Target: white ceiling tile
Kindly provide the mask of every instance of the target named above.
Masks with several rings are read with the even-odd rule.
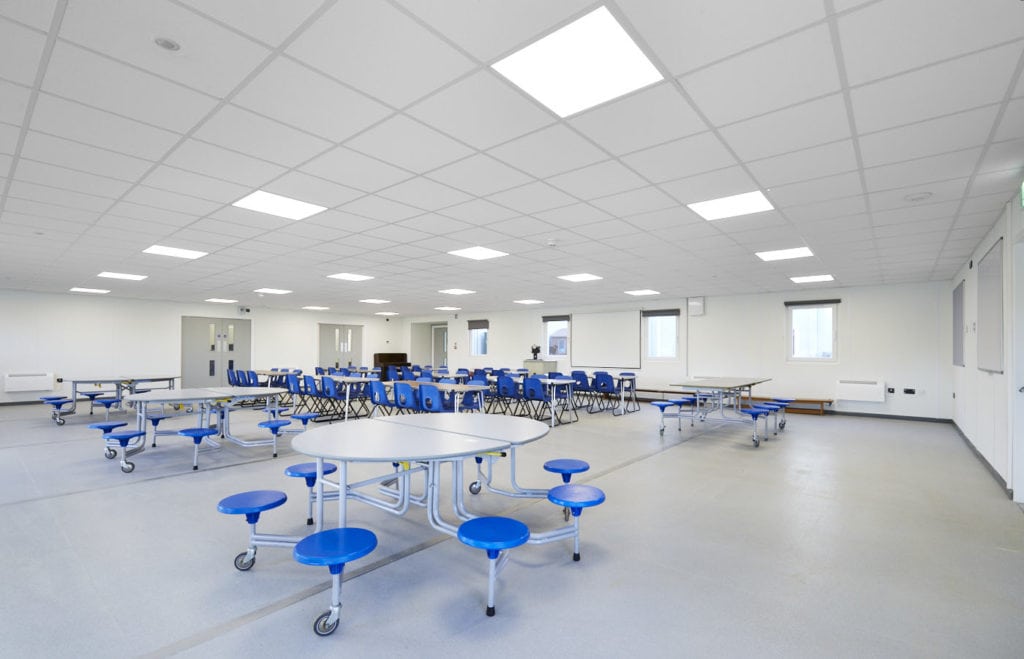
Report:
[[[998,141],[1002,141],[1020,138],[1024,138],[1024,99],[1017,99],[1009,102],[1006,106],[1005,112],[1001,120],[994,139]]]
[[[6,179],[9,175],[11,165],[13,161],[13,157],[5,154],[0,154],[0,179]],[[5,181],[0,181],[0,185],[3,185],[7,182]]]
[[[124,201],[168,209],[182,213],[198,216],[206,215],[223,205],[218,202],[205,200],[194,197],[141,185],[134,188],[122,197]]]
[[[887,224],[907,222],[946,217],[954,215],[958,205],[957,201],[930,202],[922,202],[912,204],[906,203],[901,207],[885,210],[873,209],[871,216],[873,225],[878,226]]]
[[[383,221],[392,222],[409,218],[424,213],[421,209],[414,208],[394,201],[373,195],[368,195],[342,206],[341,211]]]
[[[211,178],[203,175],[173,167],[162,165],[157,167],[141,182],[148,186],[192,196],[221,203],[231,203],[251,192],[250,188],[233,183]]]
[[[736,164],[735,158],[713,133],[707,132],[623,156],[622,161],[652,182],[661,182],[685,177],[730,166]]]
[[[849,138],[850,127],[842,95],[837,94],[731,125],[721,129],[721,135],[741,159],[754,160]]]
[[[45,162],[99,175],[134,182],[154,164],[145,160],[55,137],[34,131],[28,131],[20,156],[24,158]]]
[[[276,58],[232,99],[233,103],[334,142],[341,142],[391,114],[391,110],[386,106],[288,58]]]
[[[104,111],[96,110],[74,102],[57,98],[41,92],[38,97],[30,126],[34,130],[150,160],[158,160],[181,138],[178,134],[119,117]]]
[[[539,181],[491,195],[487,198],[498,204],[525,214],[530,214],[572,204],[577,200],[545,183]]]
[[[850,84],[855,85],[1012,40],[1020,38],[1020,7],[1011,2],[977,2],[973,0],[903,0],[899,2],[877,2],[838,18],[838,25]]]
[[[1001,101],[1010,82],[1022,49],[1021,44],[1013,44],[928,67],[853,89],[851,99],[858,131],[866,133],[949,114]],[[984,71],[986,75],[978,75],[978,71]]]
[[[768,196],[775,206],[779,208],[785,208],[793,206],[800,206],[827,200],[849,197],[862,194],[863,190],[859,174],[855,172],[851,172],[807,181],[773,187]]]
[[[270,53],[267,48],[176,5],[165,1],[127,3],[116,0],[92,0],[88,3],[68,2],[60,33],[66,39],[218,97],[224,97]],[[180,51],[171,52],[157,46],[153,40],[158,37],[173,39],[181,45]]]
[[[526,216],[519,216],[514,218],[500,221],[488,224],[487,228],[496,231],[504,233],[510,236],[514,236],[518,237],[552,233],[557,230],[550,223]]]
[[[132,202],[121,201],[111,207],[107,214],[143,220],[154,221],[171,226],[179,227],[187,225],[195,221],[196,215],[192,213],[186,213],[165,208],[158,208]]]
[[[549,182],[556,187],[572,195],[584,200],[599,197],[645,186],[647,182],[614,159],[548,178]]]
[[[995,107],[988,107],[866,135],[859,138],[863,162],[866,167],[939,154],[944,152],[964,149],[984,144],[991,130],[996,111]]]
[[[52,21],[57,0],[8,0],[0,4],[0,15],[25,24],[42,31],[47,31]]]
[[[324,226],[351,234],[377,228],[386,222],[335,210],[328,210],[317,214],[303,221],[304,224],[320,226]]]
[[[1015,167],[1020,167],[1024,160],[1024,139],[1018,139],[994,144],[990,146],[979,166],[979,172],[1001,171]]]
[[[478,154],[431,172],[428,177],[474,195],[483,196],[521,185],[531,180],[530,177],[486,155]]]
[[[210,213],[207,219],[211,219],[236,225],[234,230],[240,239],[251,237],[264,231],[274,230],[294,222],[293,220],[228,205],[224,205],[215,211]]]
[[[195,138],[288,167],[293,167],[319,154],[330,146],[329,142],[234,106],[225,105],[194,133]]]
[[[865,200],[861,197],[850,197],[823,202],[819,202],[785,209],[785,214],[792,222],[805,222],[856,215],[867,211]]]
[[[643,0],[619,0],[619,4],[633,25],[642,32],[656,55],[674,75],[682,74],[735,53],[768,41],[824,18],[824,4],[815,0],[789,0],[784,5],[747,2],[743,0],[698,0],[666,6]]]
[[[430,234],[420,231],[415,231],[406,226],[395,224],[390,225],[386,225],[364,232],[364,235],[388,241],[393,245],[401,245],[405,243],[421,240],[430,236]]]
[[[130,187],[130,183],[120,180],[101,176],[27,159],[21,159],[13,174],[14,179],[115,199],[119,197]]]
[[[363,192],[325,179],[294,171],[286,174],[261,188],[272,193],[289,197],[329,208],[343,204],[363,196]]]
[[[212,3],[205,0],[182,0],[185,4],[233,28],[241,31],[272,46],[278,46],[305,20],[322,4],[322,0],[290,0],[286,3],[282,3],[277,0],[218,0]]]
[[[612,217],[609,213],[586,203],[578,203],[536,213],[533,215],[558,227],[569,228]]]
[[[46,40],[45,35],[9,21],[0,19],[0,43],[4,44],[3,55],[0,59],[0,77],[5,78],[10,81],[31,86],[34,82],[37,70]]]
[[[927,183],[931,181],[940,181],[966,177],[972,174],[983,150],[979,148],[967,149],[890,165],[885,165],[864,169],[864,175],[868,191],[872,192],[897,188],[903,188]]]
[[[110,198],[87,194],[40,185],[15,179],[10,182],[8,197],[53,204],[70,208],[88,211],[105,211],[112,203]]]
[[[255,189],[284,172],[284,167],[194,139],[188,139],[182,143],[167,156],[164,162],[172,166],[223,179],[251,187]]]
[[[926,203],[931,204],[960,199],[965,193],[968,179],[964,178],[947,181],[936,182],[895,190],[888,190],[869,194],[869,200],[873,210],[881,211],[914,206],[919,202],[908,200],[906,197],[925,192],[931,194]]]
[[[459,220],[450,218],[436,213],[430,213],[396,223],[401,226],[409,228],[417,232],[438,236],[463,232],[473,227],[473,225]]]
[[[189,131],[216,106],[216,100],[209,96],[66,42],[58,41],[53,50],[42,86],[46,91],[139,121],[182,133]]]
[[[15,153],[21,131],[17,127],[0,123],[0,153],[4,153],[13,155]]]
[[[92,224],[99,216],[99,212],[89,211],[42,202],[13,198],[8,198],[4,211],[9,211],[37,217],[64,220],[75,223],[81,223]]]
[[[369,192],[375,191],[413,177],[412,173],[344,147],[339,146],[315,158],[301,167],[303,171],[325,178],[338,181],[352,187]]]
[[[1014,169],[997,172],[991,172],[978,175],[971,184],[967,194],[971,196],[994,194],[1005,194],[1008,201],[1017,193],[1021,191],[1022,181],[1022,171],[1019,167]]]
[[[681,203],[685,204],[750,192],[759,188],[742,167],[728,167],[723,169],[663,183],[659,185],[662,190],[670,194]]]
[[[719,126],[748,118],[839,91],[840,85],[831,38],[827,25],[818,25],[748,51],[680,78],[681,83],[696,105],[713,124]]]
[[[471,154],[472,150],[458,142],[434,130],[403,115],[396,115],[361,134],[346,143],[347,147],[405,169],[420,173],[430,170]]]
[[[384,197],[426,210],[435,210],[459,204],[471,199],[469,195],[447,186],[422,177],[418,177],[381,190],[377,194]]]
[[[552,123],[557,118],[489,70],[481,70],[447,87],[418,103],[407,110],[408,114],[439,130],[479,149],[485,149],[533,131]]]
[[[674,199],[655,187],[651,186],[617,194],[591,201],[592,204],[618,217],[628,216],[670,207],[678,205]]]
[[[475,224],[485,224],[518,216],[517,212],[482,199],[475,199],[467,202],[446,208],[441,213],[446,216],[458,219]]]
[[[746,165],[755,178],[766,188],[816,177],[825,176],[856,170],[858,166],[852,140],[843,140],[751,162]]]
[[[30,96],[30,89],[26,87],[0,80],[0,116],[0,121],[19,126],[23,123]]]
[[[617,156],[705,131],[708,127],[679,92],[674,83],[666,82],[643,90],[577,115],[570,119],[568,123],[598,144]]]
[[[358,0],[342,0],[326,12],[288,47],[287,53],[328,74],[395,107],[402,107],[470,71],[475,65],[471,60],[401,12],[386,3],[365,3]]]
[[[716,235],[720,232],[714,228],[713,224],[698,217],[688,209],[679,206],[628,216],[627,221],[641,231],[657,232],[663,240],[684,239],[697,235]]]
[[[500,160],[537,177],[545,177],[581,167],[606,159],[606,153],[562,124],[557,124],[514,140],[490,150],[489,154]]]

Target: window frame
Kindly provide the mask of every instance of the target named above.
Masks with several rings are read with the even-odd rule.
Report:
[[[839,363],[839,307],[841,300],[834,300],[816,300],[785,302],[786,312],[786,358],[787,362],[810,364],[816,363],[827,364]],[[830,309],[832,318],[831,347],[831,357],[799,357],[794,355],[795,349],[793,322],[793,315],[796,310],[805,310],[809,308]]]
[[[571,315],[559,315],[555,316],[542,316],[543,329],[542,353],[549,358],[568,358],[571,350]],[[550,349],[551,332],[549,328],[551,323],[561,323],[565,322],[565,348],[564,352],[551,352]]]
[[[470,320],[467,324],[469,335],[469,344],[470,356],[486,356],[488,352],[489,320]],[[477,347],[478,343],[482,346],[482,350],[478,351]]]
[[[643,314],[644,325],[643,329],[644,353],[644,359],[648,361],[674,361],[679,359],[680,351],[680,325],[679,320],[680,316],[678,314]],[[651,320],[661,320],[663,318],[671,318],[674,322],[674,339],[672,343],[673,351],[673,355],[652,355],[651,328]]]

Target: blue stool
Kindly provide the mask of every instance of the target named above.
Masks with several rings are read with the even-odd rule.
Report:
[[[674,407],[678,407],[678,404],[672,401],[653,401],[649,404],[659,409],[660,415],[660,420],[659,433],[663,434],[665,430],[665,425],[666,409]],[[678,416],[677,412],[676,416]]]
[[[311,525],[314,523],[312,511],[315,498],[315,494],[313,490],[316,484],[317,473],[315,462],[309,462],[292,465],[283,470],[286,476],[304,478],[309,492],[307,514],[307,525]],[[337,471],[337,466],[332,463],[325,462],[323,468],[324,475],[328,475]],[[324,500],[338,500],[338,491],[333,490],[329,492],[324,492]]]
[[[46,397],[41,397],[44,403],[52,406],[51,419],[59,426],[65,424],[65,420],[62,415],[64,413],[62,409],[63,405],[73,402],[72,400],[61,396],[48,396]]]
[[[103,438],[109,442],[116,441],[121,449],[121,459],[120,464],[122,472],[127,473],[131,473],[135,467],[134,463],[128,461],[127,458],[144,450],[145,438],[146,431],[133,430],[129,431],[121,431],[104,433]],[[141,442],[133,446],[133,440],[140,437],[143,438]]]
[[[580,561],[579,525],[581,513],[583,508],[596,506],[604,502],[606,497],[603,491],[596,487],[576,484],[564,484],[551,489],[548,493],[548,500],[570,510],[573,518],[573,530],[574,546],[573,561]],[[557,539],[560,535],[551,539]]]
[[[90,407],[90,415],[92,415],[96,397],[101,395],[105,392],[99,391],[92,392],[78,392],[83,396],[87,397],[89,399]]]
[[[278,418],[278,414],[282,414],[290,408],[287,406],[269,407],[269,406],[260,411],[268,414],[269,418],[274,419]]]
[[[767,433],[767,416],[770,412],[765,408],[752,407],[748,408],[739,408],[739,412],[747,415],[752,418],[753,427],[752,442],[755,447],[759,447],[760,443],[760,439],[757,434],[757,420],[762,416],[766,417],[765,424],[766,428],[765,432]]]
[[[587,462],[577,459],[551,459],[543,464],[543,469],[550,472],[561,474],[563,483],[569,483],[571,479],[572,474],[585,472],[591,467]]]
[[[256,426],[263,428],[269,429],[273,436],[273,457],[278,457],[277,448],[277,440],[282,428],[291,424],[291,420],[279,419],[272,419],[260,422]]]
[[[794,403],[796,399],[790,398],[775,398],[771,401],[782,406],[782,410],[781,419],[779,423],[779,428],[784,430],[786,423],[786,414],[785,410],[790,404]]]
[[[291,419],[299,419],[302,423],[302,428],[285,431],[286,432],[291,432],[298,433],[306,430],[309,422],[310,421],[320,416],[320,414],[315,412],[303,412],[301,413],[296,413],[291,415]]]
[[[339,623],[341,604],[341,580],[345,564],[368,554],[377,547],[377,538],[374,533],[366,529],[351,527],[345,527],[326,530],[310,535],[295,545],[293,552],[294,559],[302,564],[328,567],[332,577],[331,609],[320,615],[314,622],[313,627],[315,633],[320,636],[327,636],[335,631]]]
[[[258,490],[239,493],[222,499],[217,506],[218,511],[225,514],[244,514],[250,527],[249,544],[247,550],[237,555],[234,560],[234,566],[241,571],[247,571],[253,567],[258,546],[293,547],[303,538],[257,533],[256,528],[261,512],[279,507],[286,502],[287,497],[284,492],[272,490]]]
[[[191,437],[194,442],[194,453],[193,470],[198,470],[198,454],[200,444],[205,440],[215,448],[220,445],[209,437],[218,434],[219,430],[215,428],[203,427],[194,427],[178,430],[177,435]]]
[[[172,418],[173,415],[161,414],[151,414],[146,417],[152,423],[153,435],[152,447],[156,447],[156,436],[160,434],[168,435],[177,434],[175,431],[158,431],[158,426],[161,421],[168,418]]]
[[[109,420],[110,407],[121,402],[119,398],[96,398],[91,402],[97,405],[102,405],[105,409],[105,419]]]
[[[768,410],[768,415],[773,419],[774,425],[774,435],[778,435],[779,426],[778,411],[783,408],[780,404],[772,402],[757,402],[752,405],[757,408]],[[767,435],[767,417],[766,415],[765,424],[765,434]]]
[[[105,435],[120,427],[126,426],[128,422],[101,422],[97,423],[89,424],[88,428],[101,430],[101,434]],[[105,442],[106,446],[104,453],[104,456],[108,459],[112,459],[117,456],[117,452],[111,442]]]
[[[494,598],[496,578],[507,562],[509,549],[525,544],[529,540],[530,532],[526,525],[514,519],[495,516],[475,518],[465,522],[458,528],[457,536],[460,541],[469,546],[486,550],[489,561],[488,580],[488,590],[486,616],[495,616]]]

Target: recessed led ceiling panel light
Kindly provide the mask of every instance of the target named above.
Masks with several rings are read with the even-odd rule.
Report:
[[[446,289],[437,291],[440,293],[454,295],[461,295],[474,294],[476,291],[469,290],[465,289],[455,288],[450,289]]]
[[[209,253],[200,251],[177,248],[159,245],[154,245],[142,251],[145,253],[157,255],[167,256],[185,259],[197,259],[205,256]]]
[[[828,273],[824,275],[800,276],[792,277],[790,278],[793,283],[813,283],[834,281],[834,277]]]
[[[448,306],[439,306],[441,307],[437,307],[433,308],[436,310],[443,311],[457,311],[462,309],[460,307]]]
[[[146,279],[147,275],[139,275],[123,273],[109,272],[102,272],[97,275],[98,277],[136,281],[140,281]]]
[[[281,295],[293,293],[289,290],[269,288],[261,288],[259,289],[255,289],[254,292],[262,294],[266,294]]]
[[[657,295],[661,293],[655,290],[647,289],[639,289],[637,290],[625,291],[625,294],[636,296],[640,296]]]
[[[302,309],[305,310],[322,311],[329,310],[329,307],[323,306],[303,306]]]
[[[384,311],[386,312],[376,312],[375,315],[388,316],[394,316],[399,315],[398,312]]]
[[[786,249],[779,250],[760,252],[755,253],[757,257],[764,261],[771,261],[793,259],[813,256],[812,251],[806,247]]]
[[[238,300],[234,299],[213,298],[205,299],[205,302],[216,303],[229,304],[238,302]]]
[[[579,274],[562,275],[557,278],[572,282],[583,282],[603,279],[602,277],[587,273],[577,273]]]
[[[705,220],[716,220],[773,210],[774,208],[762,192],[758,191],[751,192],[686,205]]]
[[[659,81],[664,78],[607,9],[603,6],[494,64],[493,68],[538,101],[561,117],[566,117]]]
[[[292,220],[302,220],[323,211],[326,207],[305,202],[263,191],[258,190],[233,203],[233,206]]]
[[[328,278],[331,278],[349,281],[366,281],[374,278],[373,276],[350,273],[336,273],[338,274],[328,275]]]
[[[370,298],[366,299],[362,299],[358,301],[362,303],[375,304],[385,304],[390,303],[390,300]]]
[[[79,287],[73,287],[69,288],[70,292],[84,293],[95,294],[107,294],[111,291],[104,289],[85,288]]]
[[[500,257],[507,256],[507,253],[480,246],[473,247],[447,252],[451,255],[477,260],[485,260]]]
[[[523,299],[521,300],[514,300],[513,302],[517,304],[530,305],[539,304],[543,304],[543,301],[534,299]]]

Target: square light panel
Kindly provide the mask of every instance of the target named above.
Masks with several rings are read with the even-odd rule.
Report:
[[[443,311],[457,311],[462,309],[460,307],[448,306],[439,306],[441,307],[437,307],[433,308],[436,310]]]
[[[374,278],[373,276],[350,273],[336,273],[338,274],[328,275],[328,278],[350,281],[366,281]]]
[[[475,260],[485,260],[509,255],[507,253],[480,246],[473,247],[450,251],[447,254]]]
[[[661,292],[650,289],[639,289],[637,290],[625,291],[624,293],[629,295],[636,296],[640,296],[657,295]]]
[[[362,299],[358,301],[362,303],[373,304],[386,304],[391,302],[390,300],[370,298],[366,299]]]
[[[71,292],[83,293],[96,294],[108,294],[111,290],[103,289],[86,288],[78,287],[73,287],[68,290]]]
[[[323,306],[303,306],[302,309],[305,310],[320,311],[324,311],[329,310],[329,307]]]
[[[197,259],[206,256],[207,252],[198,251],[158,245],[154,245],[142,251],[145,253],[185,259]]]
[[[686,205],[693,211],[708,221],[740,216],[772,210],[775,209],[762,192],[758,191],[751,192]]]
[[[323,211],[325,207],[258,190],[233,203],[233,206],[292,220],[302,220]]]
[[[513,302],[517,304],[530,305],[539,304],[543,304],[543,301],[534,299],[523,299],[521,300],[514,300]]]
[[[834,277],[828,273],[823,275],[802,276],[790,277],[791,281],[795,283],[814,283],[834,281]]]
[[[771,261],[793,259],[814,256],[809,248],[805,247],[799,248],[785,249],[779,250],[760,252],[755,253],[757,257],[764,261]]]
[[[293,291],[288,290],[269,288],[254,289],[254,293],[265,294],[280,295],[289,294]]]
[[[210,298],[203,301],[213,303],[229,304],[236,303],[239,301],[235,299]]]
[[[376,312],[375,315],[388,316],[395,316],[399,315],[398,312],[385,311],[383,312]]]
[[[557,278],[572,282],[583,282],[603,279],[602,277],[587,273],[577,273],[579,274],[562,275]]]
[[[492,65],[495,70],[562,118],[619,97],[663,79],[663,77],[607,9],[603,6]]]
[[[136,281],[140,281],[146,279],[147,275],[139,275],[123,273],[109,272],[102,272],[97,275],[98,277]]]
[[[465,289],[455,288],[450,289],[446,289],[437,291],[440,293],[452,295],[462,295],[473,294],[477,292],[475,291]]]

